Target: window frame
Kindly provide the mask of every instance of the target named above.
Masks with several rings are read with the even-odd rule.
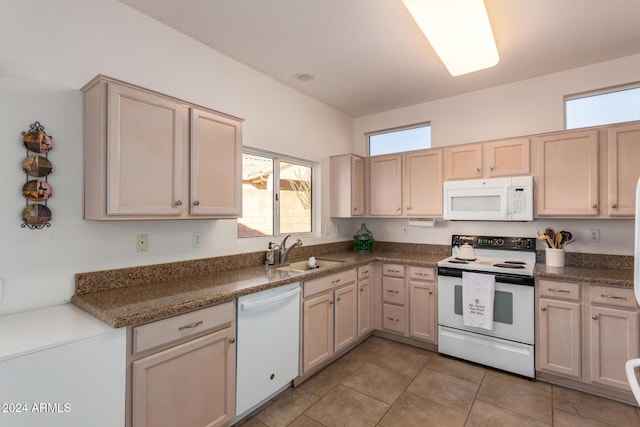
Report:
[[[238,227],[236,224],[236,237],[239,242],[249,242],[272,241],[284,235],[290,234],[298,238],[305,237],[315,237],[317,233],[316,226],[317,222],[319,200],[317,193],[314,189],[319,181],[319,167],[317,163],[312,161],[261,149],[244,146],[242,148],[242,154],[247,154],[271,158],[274,162],[273,175],[274,189],[277,181],[277,186],[278,190],[273,192],[273,234],[269,235],[252,237],[240,237],[238,234]],[[289,233],[282,233],[280,229],[280,199],[279,195],[280,167],[280,162],[291,163],[311,168],[311,210],[310,214],[311,230],[307,232]],[[239,224],[239,220],[235,222]]]
[[[426,122],[415,123],[413,124],[384,129],[365,133],[366,143],[366,147],[367,155],[371,157],[371,137],[374,136],[391,133],[413,129],[425,127],[430,127],[429,132],[431,137],[432,125],[430,121],[424,121]],[[404,153],[409,151],[398,151],[398,152],[381,154],[379,155],[393,154]],[[421,149],[428,149],[433,148],[432,139],[430,138],[430,147],[420,148]],[[408,150],[411,151],[416,151],[414,150]]]
[[[631,121],[637,121],[635,120],[626,120],[588,125],[577,128],[567,128],[567,102],[569,101],[614,93],[627,90],[638,89],[640,90],[640,81],[635,82],[618,85],[592,90],[566,95],[563,98],[563,130],[569,130],[578,129],[587,127],[606,126],[615,124],[624,123]]]

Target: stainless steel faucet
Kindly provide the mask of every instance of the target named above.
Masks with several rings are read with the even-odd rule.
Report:
[[[282,265],[285,264],[289,253],[294,247],[303,245],[303,242],[299,239],[297,239],[295,243],[291,246],[288,249],[286,246],[286,242],[289,237],[291,237],[291,234],[287,234],[282,241],[279,246],[280,250],[280,259],[279,263]]]

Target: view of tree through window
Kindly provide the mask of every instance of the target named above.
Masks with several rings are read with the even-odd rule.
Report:
[[[244,152],[243,157],[243,215],[238,220],[238,237],[244,238],[248,237],[273,236],[289,233],[304,233],[312,231],[312,166],[300,164],[289,160],[282,160],[273,155]]]

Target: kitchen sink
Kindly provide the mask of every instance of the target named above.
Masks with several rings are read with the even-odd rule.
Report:
[[[277,270],[296,272],[303,272],[325,268],[343,264],[344,261],[331,260],[320,258],[316,258],[316,268],[312,270],[309,266],[309,260],[304,260],[300,261],[291,263],[287,265],[277,268]]]

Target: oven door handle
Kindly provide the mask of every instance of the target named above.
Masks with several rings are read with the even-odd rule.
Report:
[[[464,270],[477,273],[495,275],[495,282],[502,283],[529,286],[534,286],[535,281],[533,277],[525,276],[510,275],[506,275],[498,273],[493,273],[484,271],[470,270]],[[462,278],[463,270],[448,267],[438,267],[438,276],[444,276],[451,277]]]

